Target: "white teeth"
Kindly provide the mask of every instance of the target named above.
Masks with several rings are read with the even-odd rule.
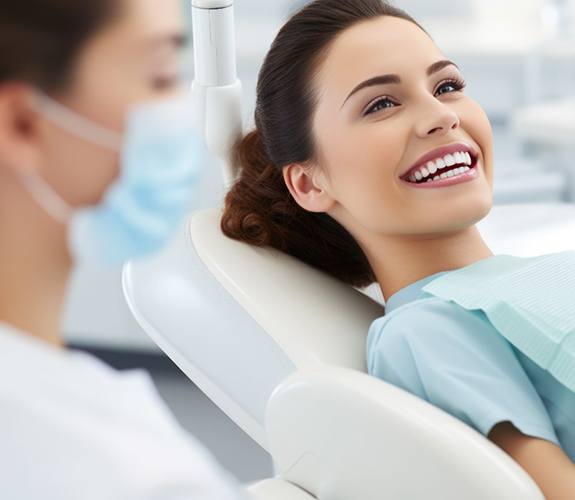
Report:
[[[464,168],[468,170],[470,168],[465,166],[466,165],[470,166],[472,163],[472,159],[469,153],[461,151],[452,154],[448,154],[434,161],[430,161],[424,166],[420,168],[408,178],[412,182],[417,182],[423,180],[427,182],[438,170],[443,169],[447,166],[452,166],[458,164],[463,164],[463,166],[452,170],[439,176],[432,177],[434,181],[438,178],[447,178],[464,172]]]
[[[470,170],[470,168],[466,166],[465,167],[461,167],[444,173],[439,176],[435,176],[433,180],[450,178],[451,177],[462,174],[463,173]]]
[[[444,158],[447,167],[448,166],[453,166],[456,162],[454,156],[450,154],[447,154]]]

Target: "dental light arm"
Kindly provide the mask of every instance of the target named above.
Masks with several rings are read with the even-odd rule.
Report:
[[[224,161],[224,180],[226,187],[230,186],[237,174],[230,157],[232,146],[242,134],[241,83],[237,77],[234,19],[233,0],[192,0],[195,76],[192,86],[192,91],[196,98],[199,112],[199,127],[202,132],[209,151]]]

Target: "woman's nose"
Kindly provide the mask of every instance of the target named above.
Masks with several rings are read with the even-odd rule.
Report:
[[[448,106],[436,100],[435,101],[434,105],[425,110],[420,111],[420,117],[416,126],[416,131],[417,135],[423,138],[427,137],[433,134],[439,135],[443,135],[454,129],[458,128],[460,124],[459,116]]]

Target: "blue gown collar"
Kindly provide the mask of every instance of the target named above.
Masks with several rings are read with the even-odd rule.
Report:
[[[428,276],[406,286],[392,295],[385,304],[385,313],[388,314],[393,310],[403,305],[418,299],[421,293],[421,289],[428,283],[444,274],[451,272],[452,271],[443,271]]]

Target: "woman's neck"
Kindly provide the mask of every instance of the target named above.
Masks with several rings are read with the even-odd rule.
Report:
[[[383,238],[378,241],[371,241],[369,245],[362,245],[374,272],[383,293],[385,301],[399,290],[419,280],[436,273],[458,269],[489,257],[493,256],[493,252],[487,246],[475,225],[453,233],[423,236],[419,235],[401,237]]]
[[[61,315],[72,265],[66,245],[66,228],[56,222],[44,212],[13,177],[6,174],[0,176],[0,269],[0,322],[8,324],[40,340],[59,346],[63,346],[61,331]]]

